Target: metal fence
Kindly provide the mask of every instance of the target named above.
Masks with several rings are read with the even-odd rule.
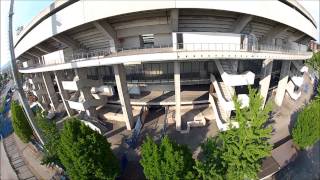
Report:
[[[75,52],[68,56],[64,56],[64,62],[58,61],[49,65],[53,65],[60,64],[71,62],[75,62],[93,59],[101,59],[110,56],[119,56],[139,54],[145,53],[152,54],[150,53],[169,52],[190,52],[203,51],[226,52],[264,52],[285,53],[295,55],[300,55],[308,53],[307,46],[303,45],[299,45],[295,48],[291,48],[286,46],[279,46],[264,44],[253,44],[219,43],[176,43],[178,44],[156,45],[158,46],[153,45],[144,47],[126,48],[119,48],[113,52],[111,51],[112,47],[111,48],[92,50],[89,51]],[[34,66],[39,67],[36,63]],[[39,66],[45,66],[44,64]]]

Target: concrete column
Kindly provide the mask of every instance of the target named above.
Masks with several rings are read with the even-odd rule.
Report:
[[[88,101],[92,101],[90,100],[94,99],[91,93],[91,88],[93,87],[84,87],[80,89],[79,88],[80,94],[80,98],[81,96],[83,98],[83,102]],[[88,69],[89,68],[82,68],[80,69],[75,69],[75,74],[79,81],[87,79]],[[90,108],[86,109],[86,114],[90,117],[95,117],[96,115],[96,108],[94,107],[88,107]]]
[[[51,76],[49,72],[43,72],[42,74],[44,85],[48,95],[48,97],[51,103],[51,107],[52,107],[54,111],[58,111],[57,110],[59,104],[57,95],[54,88],[53,82]]]
[[[126,78],[126,74],[125,69],[123,64],[115,64],[117,65],[113,65],[115,77],[116,84],[117,86],[118,94],[121,104],[124,120],[126,124],[128,130],[131,130],[134,122],[133,117],[132,108],[130,102],[130,97],[128,91],[127,83]]]
[[[174,63],[174,76],[175,94],[175,116],[176,126],[176,130],[180,131],[181,129],[181,90],[180,73],[180,63],[176,61]]]
[[[260,87],[260,93],[263,98],[263,108],[266,102],[267,97],[270,83],[272,70],[273,62],[273,60],[271,59],[265,59],[263,62],[261,72],[261,78],[259,83]]]
[[[201,64],[200,62],[200,78],[207,78],[208,77],[208,73],[207,68],[208,66],[208,62],[204,62]]]
[[[66,111],[69,117],[71,117],[74,113],[74,111],[70,109],[69,105],[67,101],[70,97],[70,96],[67,91],[64,90],[62,86],[62,82],[65,78],[63,76],[63,71],[55,71],[54,73],[57,84],[61,98],[64,105]]]
[[[276,105],[281,106],[285,93],[288,81],[288,77],[290,68],[291,61],[284,61],[286,60],[282,61],[281,72],[280,76],[280,80],[279,80],[277,89],[276,93],[275,100]]]

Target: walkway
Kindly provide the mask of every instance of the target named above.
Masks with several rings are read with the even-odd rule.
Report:
[[[15,141],[14,136],[12,133],[11,135],[4,139],[4,146],[5,150],[7,153],[8,158],[11,164],[19,179],[26,180],[35,180],[37,179],[30,170],[26,164],[23,158],[20,153]]]

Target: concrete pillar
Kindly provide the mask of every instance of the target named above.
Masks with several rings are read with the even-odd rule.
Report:
[[[265,59],[263,62],[261,72],[261,78],[259,83],[260,87],[260,93],[263,98],[263,108],[266,102],[267,97],[270,83],[272,70],[273,62],[273,60],[271,59]]]
[[[65,79],[63,75],[63,71],[55,71],[54,73],[57,84],[61,98],[64,105],[66,111],[69,117],[71,117],[74,113],[74,111],[70,109],[69,105],[67,101],[70,97],[70,96],[67,91],[64,90],[62,86],[62,81]]]
[[[290,68],[291,61],[284,61],[286,60],[282,61],[281,72],[280,76],[280,80],[279,80],[277,89],[276,93],[275,100],[276,105],[281,106],[285,93],[288,81],[289,72]]]
[[[204,78],[203,79],[208,77],[208,71],[207,70],[208,66],[208,62],[205,62],[201,63],[200,61],[200,78]]]
[[[181,129],[181,90],[180,73],[180,63],[176,61],[174,63],[174,76],[175,94],[175,116],[176,126],[176,130],[180,131]]]
[[[51,107],[52,107],[54,111],[58,111],[57,110],[59,104],[57,95],[54,88],[53,82],[51,77],[50,72],[43,72],[42,74],[43,80],[48,97],[51,103]]]
[[[94,99],[91,93],[91,88],[93,87],[81,87],[83,88],[79,89],[80,93],[80,97],[84,98],[83,99],[83,102],[92,100],[93,99]],[[75,69],[75,74],[79,81],[87,79],[88,69],[89,68],[81,68],[79,69]],[[97,115],[96,112],[96,108],[94,107],[88,107],[90,108],[86,109],[86,114],[90,117],[95,117]]]
[[[124,120],[126,124],[128,130],[131,130],[134,122],[133,117],[132,108],[130,102],[130,97],[128,91],[127,83],[126,78],[126,74],[125,69],[123,64],[115,64],[117,65],[113,65],[115,77],[116,84],[117,86],[118,94],[121,104]]]

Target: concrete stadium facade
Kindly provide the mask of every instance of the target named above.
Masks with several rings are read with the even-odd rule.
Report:
[[[187,132],[193,127],[205,126],[205,118],[197,116],[194,120],[185,122],[181,118],[181,108],[196,108],[206,104],[210,106],[219,130],[223,131],[228,129],[230,123],[237,127],[237,122],[231,122],[230,117],[235,108],[231,97],[235,95],[242,103],[243,107],[248,105],[247,86],[259,88],[265,102],[275,93],[274,102],[280,107],[286,93],[295,101],[300,97],[303,80],[303,74],[309,70],[302,63],[313,55],[307,48],[309,41],[315,39],[317,28],[311,15],[295,1],[236,1],[231,3],[226,1],[182,1],[178,0],[160,1],[71,1],[56,1],[43,11],[27,26],[18,35],[15,44],[16,59],[21,63],[19,71],[25,75],[25,90],[37,97],[37,103],[44,109],[54,112],[66,112],[68,116],[83,112],[88,117],[119,121],[126,124],[128,130],[134,127],[136,111],[152,106],[167,106],[174,110],[172,120],[178,131]],[[110,113],[109,108],[121,109],[120,115]]]

